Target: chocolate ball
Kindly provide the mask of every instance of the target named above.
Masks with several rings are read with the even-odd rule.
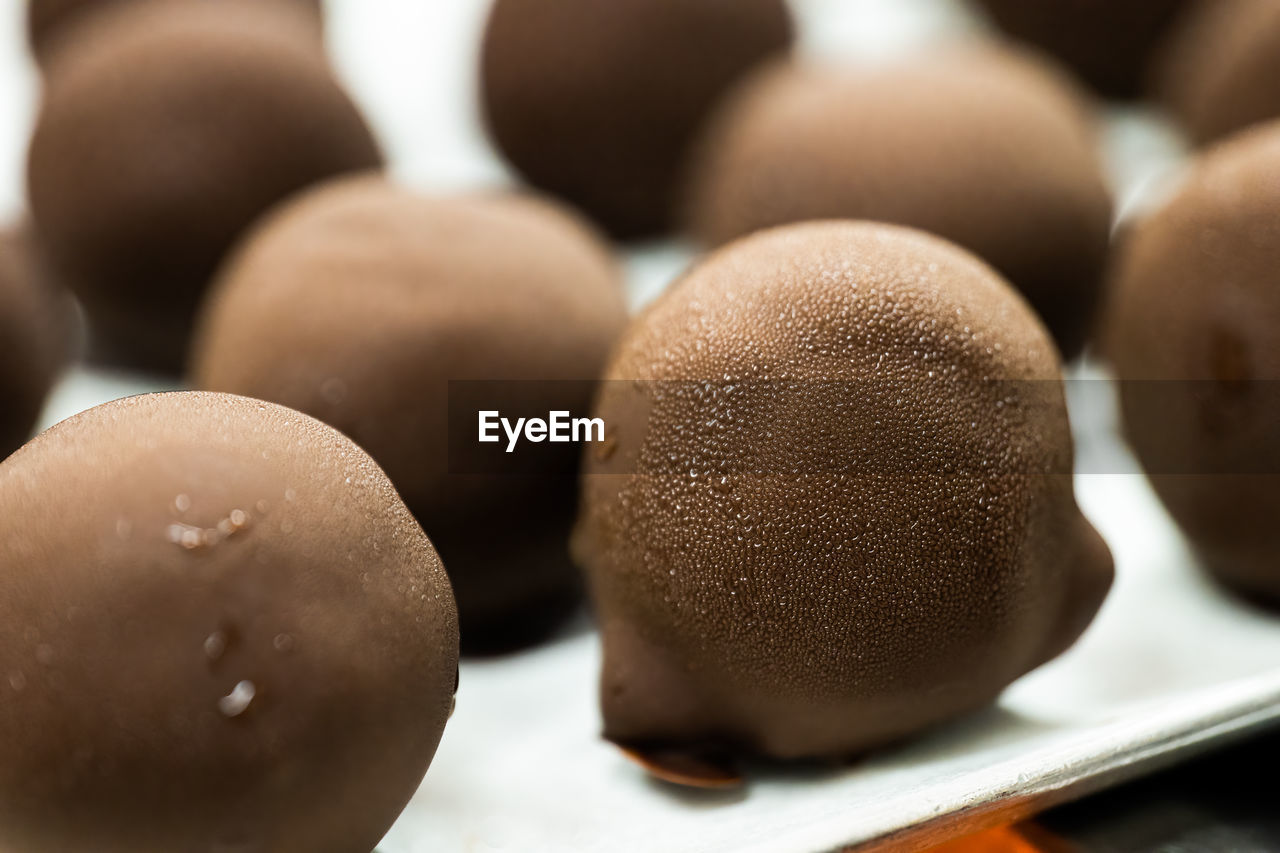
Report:
[[[114,8],[73,29],[48,66],[44,98],[29,155],[28,178],[33,219],[52,270],[80,297],[89,318],[95,351],[104,360],[153,370],[180,371],[196,306],[225,252],[256,217],[297,190],[334,174],[377,167],[381,157],[370,131],[311,40],[300,36],[294,11],[274,4],[178,4],[162,0]]]
[[[1059,361],[1047,333],[1008,285],[971,255],[923,232],[868,223],[810,223],[759,233],[709,257],[630,326],[614,354],[596,409],[614,441],[588,457],[575,551],[589,578],[605,644],[601,697],[607,738],[672,768],[671,755],[721,749],[781,758],[846,759],[989,703],[1013,680],[1065,650],[1089,623],[1111,582],[1110,552],[1074,503],[1071,446]]]
[[[147,0],[27,0],[27,25],[30,44],[37,60],[43,62],[48,54],[55,49],[55,43],[67,29],[103,9],[126,2],[147,2]],[[321,0],[275,0],[282,3],[293,5],[310,15],[318,25],[322,16]],[[185,0],[195,5],[209,0]],[[221,0],[221,5],[225,6],[228,0]],[[180,0],[164,0],[176,3]]]
[[[977,5],[990,15],[996,25],[1013,37],[1029,42],[1065,63],[1101,94],[1111,97],[1132,98],[1142,94],[1148,81],[1152,59],[1190,2],[1186,0],[976,0]]]
[[[1197,4],[1175,31],[1162,66],[1161,87],[1164,99],[1197,142],[1205,144],[1246,127],[1280,117],[1280,5],[1270,0],[1214,0]]]
[[[0,231],[0,460],[24,443],[31,434],[48,393],[67,356],[68,332],[65,305],[40,281],[26,234],[18,231]]]
[[[921,228],[956,242],[989,262],[1018,287],[1042,316],[1068,359],[1080,353],[1091,330],[1109,243],[1112,205],[1091,130],[1076,91],[1047,66],[1010,54],[963,50],[902,63],[860,69],[780,65],[754,78],[725,106],[705,141],[690,204],[691,230],[703,241],[714,246],[763,228],[804,220],[869,219]]]
[[[483,48],[482,71],[483,102],[490,132],[499,149],[529,183],[577,205],[617,237],[627,239],[655,236],[672,228],[690,146],[713,105],[755,64],[790,49],[793,28],[785,0],[556,0],[534,4],[525,0],[497,0],[490,15]]]
[[[457,673],[458,629],[449,583],[436,553],[377,465],[349,439],[308,417],[267,403],[224,395],[173,393],[117,400],[57,425],[0,465],[0,564],[5,567],[0,613],[0,847],[34,853],[74,850],[139,853],[185,850],[370,851],[419,786],[450,714]]]
[[[532,199],[477,196],[434,201],[375,178],[335,182],[306,196],[260,227],[228,270],[208,307],[193,358],[193,382],[199,387],[274,400],[318,417],[356,439],[383,466],[446,560],[459,602],[465,651],[503,650],[539,638],[562,621],[579,599],[577,579],[566,543],[575,511],[578,450],[563,444],[514,469],[474,464],[466,449],[478,447],[477,414],[482,409],[526,415],[568,410],[585,416],[609,349],[626,320],[619,272],[598,237],[560,209]],[[479,394],[489,405],[466,407]]]
[[[1280,376],[1280,298],[1275,273],[1280,261],[1280,124],[1272,123],[1211,150],[1196,164],[1186,184],[1166,206],[1134,229],[1118,262],[1107,324],[1107,350],[1118,378],[1126,434],[1163,501],[1213,576],[1246,594],[1280,604],[1280,533],[1275,522],[1280,510]]]

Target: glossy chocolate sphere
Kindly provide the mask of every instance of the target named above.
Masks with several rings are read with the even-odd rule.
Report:
[[[560,623],[578,598],[576,578],[566,548],[574,511],[578,454],[573,445],[557,445],[532,463],[510,471],[502,463],[526,459],[497,452],[498,468],[472,466],[467,449],[477,447],[477,409],[464,415],[464,402],[477,392],[504,416],[569,411],[585,414],[608,350],[626,320],[620,279],[607,249],[595,234],[553,205],[520,197],[425,198],[376,178],[338,181],[303,198],[260,227],[228,270],[211,301],[193,361],[196,386],[274,400],[318,417],[350,435],[379,461],[440,550],[457,591],[466,650],[480,651],[528,642]]]
[[[843,222],[806,224],[762,232],[716,253],[677,284],[633,324],[615,352],[596,411],[614,440],[588,457],[575,553],[587,572],[604,639],[603,710],[607,738],[649,757],[719,749],[784,758],[849,758],[991,702],[1008,683],[1067,649],[1089,623],[1111,583],[1110,552],[1074,503],[1072,450],[1058,357],[1046,331],[1008,284],[975,257],[932,236],[892,226]]]
[[[103,10],[127,2],[151,2],[151,0],[27,0],[27,24],[29,41],[36,58],[41,62],[56,49],[56,42],[70,29]],[[253,0],[253,2],[276,2],[293,6],[310,17],[306,25],[319,24],[322,14],[321,0]],[[163,0],[172,3],[187,3],[197,6],[210,0]],[[217,0],[223,6],[236,0]]]
[[[1255,124],[1280,118],[1280,5],[1270,0],[1209,0],[1196,5],[1181,23],[1166,53],[1160,87],[1167,103],[1197,142],[1208,143]]]
[[[1209,569],[1217,578],[1246,594],[1280,604],[1280,461],[1280,296],[1275,274],[1280,265],[1280,124],[1271,123],[1210,150],[1194,167],[1186,184],[1167,205],[1133,230],[1118,261],[1107,325],[1107,351],[1119,376],[1125,431],[1163,501]]]
[[[691,229],[705,244],[718,245],[762,228],[811,219],[870,219],[915,227],[940,235],[978,254],[1018,287],[1039,312],[1067,357],[1078,355],[1090,335],[1109,243],[1112,207],[1094,137],[1080,94],[1050,67],[1022,56],[989,51],[955,50],[887,65],[859,68],[779,65],[745,85],[718,116],[703,146],[690,205]]]
[[[0,460],[15,450],[29,438],[46,397],[68,352],[67,306],[41,282],[26,232],[0,230]]]
[[[673,228],[691,145],[712,108],[741,77],[760,62],[788,50],[793,34],[785,0],[554,0],[530,3],[525,0],[497,0],[491,12],[484,43],[482,77],[484,106],[491,134],[499,149],[530,184],[575,204],[620,239],[654,236]]]
[[[1057,58],[1071,68],[1100,93],[1108,97],[1129,98],[1141,95],[1145,91],[1151,72],[1152,61],[1183,13],[1193,3],[1188,0],[976,0],[977,5],[989,14],[995,23],[1010,35],[1036,46]]]
[[[378,466],[350,440],[309,417],[268,403],[223,395],[175,393],[128,398],[88,411],[52,428],[0,465],[0,776],[0,847],[26,853],[256,850],[265,853],[352,853],[372,850],[414,793],[430,763],[451,710],[457,675],[458,629],[452,593],[437,554]]]
[[[271,4],[232,2],[192,6],[156,0],[108,10],[70,33],[48,65],[43,101],[29,154],[28,180],[33,219],[49,265],[85,305],[95,354],[106,361],[166,372],[180,371],[196,307],[225,253],[258,216],[299,189],[335,174],[378,167],[382,159],[361,114],[336,81],[320,49],[300,31],[294,10]]]

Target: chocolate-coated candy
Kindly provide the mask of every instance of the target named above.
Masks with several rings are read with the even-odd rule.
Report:
[[[379,150],[358,110],[338,84],[314,40],[303,33],[294,9],[242,0],[194,5],[155,0],[108,10],[70,32],[49,63],[43,100],[28,159],[29,196],[37,233],[52,270],[76,293],[87,311],[93,348],[103,360],[172,373],[181,369],[194,313],[209,281],[231,245],[261,213],[299,189],[335,174],[379,166]]]
[[[277,401],[318,417],[352,436],[383,466],[442,554],[457,591],[466,650],[479,651],[527,642],[561,621],[579,596],[566,545],[575,507],[577,449],[558,444],[530,470],[484,469],[469,466],[465,449],[478,447],[477,409],[462,415],[468,392],[477,391],[505,416],[562,410],[585,414],[611,344],[626,320],[621,283],[613,261],[597,236],[554,206],[526,198],[480,197],[433,200],[375,179],[352,179],[319,189],[281,211],[253,235],[214,293],[193,358],[195,385]]]
[[[485,36],[482,71],[484,105],[490,132],[501,151],[531,184],[575,204],[619,238],[641,238],[663,233],[673,227],[690,147],[709,112],[734,83],[759,62],[788,50],[793,33],[785,0],[552,0],[545,2],[498,0],[492,9]]]
[[[27,232],[3,231],[0,235],[0,460],[16,449],[29,437],[48,392],[67,355],[68,331],[67,306],[41,282],[31,251]]]
[[[1280,604],[1280,382],[1280,292],[1275,275],[1280,265],[1280,123],[1271,123],[1214,148],[1195,165],[1185,185],[1167,205],[1133,229],[1118,260],[1112,298],[1107,314],[1107,352],[1119,377],[1126,435],[1167,507],[1209,569],[1219,579],[1246,594]]]
[[[1153,59],[1186,8],[1192,4],[1187,0],[975,0],[1003,30],[1044,50],[1069,66],[1100,93],[1109,97],[1132,98],[1142,94],[1148,83]]]
[[[959,50],[868,69],[778,65],[743,87],[716,119],[703,148],[690,205],[691,230],[704,242],[715,246],[764,227],[817,219],[870,219],[915,227],[940,235],[978,254],[1018,287],[1039,312],[1068,358],[1079,354],[1090,334],[1111,232],[1111,202],[1082,98],[1054,69],[1027,58],[997,52]]]
[[[27,0],[27,24],[29,41],[36,58],[43,62],[47,55],[56,49],[55,43],[67,30],[104,9],[127,2],[149,2],[149,0]],[[255,2],[278,2],[295,6],[299,11],[308,14],[318,23],[322,14],[321,0],[255,0]],[[206,3],[210,0],[163,0],[172,3],[185,2],[195,4]],[[224,5],[230,0],[217,0]]]
[[[378,466],[348,438],[306,416],[267,403],[223,395],[177,393],[129,398],[99,407],[57,425],[0,465],[0,848],[27,853],[255,850],[264,853],[352,853],[372,850],[416,790],[435,752],[452,706],[457,674],[458,628],[450,585],[435,551]]]
[[[1164,58],[1160,86],[1163,97],[1196,141],[1205,144],[1247,127],[1280,117],[1280,5],[1270,0],[1209,0],[1196,5],[1179,25]]]
[[[605,644],[601,692],[606,736],[688,782],[702,763],[714,785],[726,775],[704,757],[718,749],[784,758],[847,758],[985,705],[1011,681],[1065,650],[1087,626],[1111,583],[1110,552],[1074,503],[1072,453],[1059,361],[1047,333],[1009,286],[974,257],[932,236],[894,226],[819,222],[763,232],[716,253],[677,284],[631,326],[614,353],[596,411],[614,441],[588,456],[575,553],[587,573]]]

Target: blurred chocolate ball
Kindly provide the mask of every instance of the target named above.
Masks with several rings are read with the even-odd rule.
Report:
[[[69,33],[48,65],[45,92],[28,160],[29,195],[37,235],[52,271],[74,291],[87,311],[94,354],[106,361],[158,371],[180,371],[194,313],[205,288],[229,247],[261,213],[301,188],[334,174],[379,167],[381,159],[375,139],[312,40],[300,34],[296,10],[278,5],[235,2],[198,5],[156,0],[130,3],[105,12]]]
[[[1188,180],[1171,202],[1133,230],[1118,261],[1107,325],[1107,352],[1119,377],[1125,432],[1166,506],[1210,571],[1225,583],[1246,594],[1280,604],[1280,398],[1280,294],[1275,273],[1280,267],[1280,124],[1271,123],[1210,150],[1194,167]]]
[[[222,395],[175,393],[122,399],[64,421],[0,464],[0,556],[6,590],[0,601],[0,847],[25,853],[256,850],[289,853],[372,850],[420,785],[450,714],[457,677],[458,627],[448,580],[436,553],[378,466],[348,438],[306,416],[270,404]]]
[[[991,702],[1008,683],[1065,650],[1088,625],[1109,587],[1112,570],[1108,549],[1077,507],[1072,490],[1072,447],[1058,356],[1044,328],[1007,283],[973,256],[933,236],[888,225],[839,222],[796,225],[756,234],[714,254],[673,287],[631,326],[614,353],[596,412],[610,427],[616,443],[588,457],[575,551],[588,575],[605,645],[601,694],[606,737],[638,753],[668,779],[705,782],[679,755],[738,751],[785,759],[846,759]]]
[[[70,339],[70,306],[41,281],[26,231],[0,230],[0,460],[21,446],[29,437],[49,391],[68,354]]]
[[[1186,8],[1193,0],[974,0],[1002,30],[1047,52],[1071,68],[1103,96],[1131,99],[1143,94],[1149,81],[1152,60]]]
[[[804,220],[867,219],[917,227],[956,242],[992,264],[1022,292],[1048,325],[1066,358],[1079,354],[1091,332],[1110,235],[1112,205],[1083,98],[1054,68],[1012,53],[956,49],[905,62],[856,68],[780,64],[753,77],[722,108],[702,145],[689,206],[690,230],[707,245],[718,245],[763,228]]]
[[[1160,82],[1161,94],[1197,143],[1208,143],[1255,124],[1280,117],[1280,4],[1270,0],[1209,0],[1196,5],[1179,26],[1165,55]]]
[[[103,10],[129,2],[149,2],[149,0],[27,0],[27,24],[29,41],[37,60],[43,62],[66,31]],[[320,24],[322,13],[322,0],[258,0],[258,2],[277,2],[294,6],[300,11],[308,14],[316,25]],[[186,3],[191,5],[208,4],[209,0],[164,0],[171,3]],[[219,0],[224,5],[230,0]]]
[[[500,467],[490,469],[469,455],[477,445],[479,409],[546,418],[553,410],[585,415],[605,358],[626,317],[619,272],[598,236],[558,208],[533,199],[493,196],[431,200],[378,179],[341,180],[305,196],[259,227],[227,270],[207,309],[193,359],[193,381],[198,387],[272,400],[314,415],[349,434],[379,461],[441,552],[457,592],[466,651],[491,651],[526,644],[560,624],[578,600],[578,583],[566,549],[575,507],[578,447],[549,444],[527,465],[511,470],[501,463],[526,459],[492,444]]]
[[[617,237],[627,239],[659,235],[673,228],[689,148],[707,115],[727,90],[757,63],[790,49],[792,24],[785,0],[547,0],[497,0],[490,15],[483,48],[482,71],[483,102],[489,129],[499,149],[528,182],[579,207]]]

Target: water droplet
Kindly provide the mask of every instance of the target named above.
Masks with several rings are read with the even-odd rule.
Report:
[[[48,666],[53,664],[55,657],[54,649],[49,644],[42,644],[37,647],[35,654],[36,659],[41,665]]]
[[[127,519],[121,518],[117,520],[115,527],[117,537],[122,540],[126,540],[130,538],[132,531],[132,523]]]
[[[248,709],[256,694],[256,687],[252,681],[244,680],[236,684],[232,691],[227,695],[218,700],[218,711],[228,718],[238,717]]]
[[[216,661],[220,659],[225,652],[227,643],[226,636],[220,631],[216,631],[208,636],[204,642],[204,652],[210,661]]]
[[[176,523],[168,526],[166,534],[169,541],[188,550],[194,550],[210,545],[209,532],[204,529],[185,524]]]
[[[21,692],[26,688],[27,681],[24,673],[20,671],[16,671],[9,674],[8,680],[11,687],[15,692]]]
[[[286,633],[280,633],[275,636],[273,640],[273,646],[277,652],[287,652],[293,649],[295,641],[293,637]]]
[[[191,509],[191,500],[189,496],[185,494],[179,494],[174,501],[174,508],[181,513],[185,513]]]
[[[297,495],[294,489],[290,488],[285,490],[284,495],[284,499],[288,502],[292,502],[296,499]]]

